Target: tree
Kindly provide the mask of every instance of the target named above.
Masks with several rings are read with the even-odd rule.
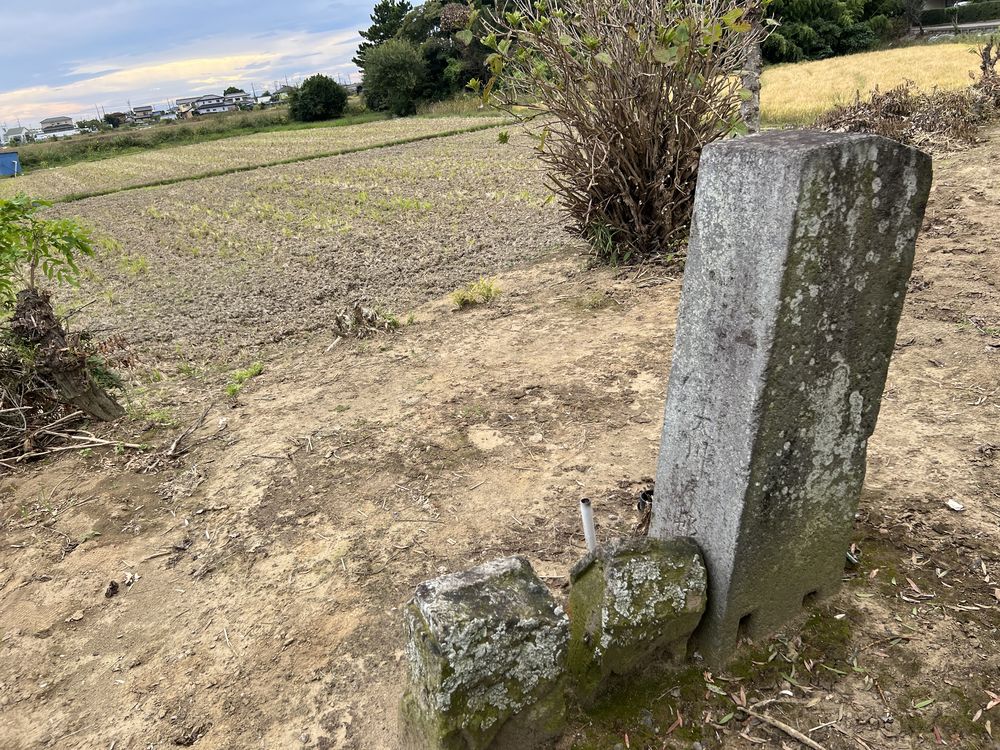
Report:
[[[348,97],[344,88],[328,76],[317,74],[305,79],[299,88],[293,90],[290,95],[289,115],[292,120],[306,122],[332,119],[342,116],[346,108]]]
[[[762,44],[758,42],[749,46],[742,76],[743,87],[747,92],[741,106],[741,115],[744,123],[749,133],[760,132],[760,101],[761,77],[763,65]],[[748,10],[746,20],[750,23],[755,34],[761,41],[764,37],[761,26],[763,22],[763,8],[761,2],[756,2]]]
[[[871,49],[882,39],[890,38],[904,21],[904,0],[771,0],[767,4],[767,15],[781,25],[770,35],[763,49],[765,58],[772,62],[793,62],[805,59],[819,59]]]
[[[234,86],[230,86],[225,89],[222,96],[226,96],[232,94],[241,93],[245,94],[246,92],[242,89]]]
[[[590,0],[560,7],[529,0],[510,0],[509,11],[482,41],[494,52],[487,60],[492,76],[485,84],[473,82],[486,101],[497,100],[513,114],[528,112],[543,114],[546,123],[537,129],[538,154],[548,167],[548,185],[562,202],[575,230],[590,243],[599,259],[613,264],[649,257],[673,258],[688,231],[701,148],[715,140],[744,130],[739,106],[746,93],[739,80],[749,49],[763,40],[764,30],[748,21],[756,0],[718,0],[702,3],[664,2],[660,0]]]
[[[399,117],[415,113],[425,80],[426,68],[424,60],[417,48],[410,42],[395,39],[386,42],[368,51],[365,62],[363,86],[367,105],[372,109],[390,111]]]
[[[486,76],[485,60],[491,51],[481,44],[480,38],[485,32],[485,25],[495,20],[497,0],[471,0],[468,4],[444,0],[428,0],[411,11],[404,20],[397,37],[411,42],[418,48],[425,62],[426,72],[421,99],[441,100],[464,90],[469,80]]]
[[[50,204],[20,194],[9,200],[0,200],[0,303],[9,308],[13,303],[14,311],[9,323],[10,336],[26,370],[54,386],[61,400],[97,419],[112,420],[122,416],[124,410],[93,378],[86,353],[75,338],[67,335],[53,309],[49,294],[38,287],[41,279],[74,285],[78,282],[79,270],[76,261],[80,256],[93,256],[93,251],[88,233],[71,219],[43,219],[37,213]]]
[[[917,26],[919,29],[919,34],[924,36],[924,29],[922,17],[924,8],[924,0],[902,0],[904,15],[910,26]]]
[[[112,113],[106,113],[103,119],[111,128],[117,128],[127,121],[125,113],[119,112]]]
[[[87,119],[87,120],[76,121],[76,127],[83,131],[92,130],[97,131],[107,126],[102,120],[94,119]]]
[[[360,68],[364,68],[366,55],[370,50],[387,41],[396,37],[399,32],[405,17],[413,8],[408,0],[380,0],[375,6],[371,15],[372,25],[366,30],[362,30],[358,33],[365,41],[360,44],[356,55],[352,61]]]

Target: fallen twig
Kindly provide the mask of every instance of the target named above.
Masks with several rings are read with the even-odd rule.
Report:
[[[170,446],[165,455],[169,457],[175,457],[186,451],[178,451],[180,444],[203,424],[213,404],[209,404],[205,409],[198,420],[176,438]]]
[[[801,732],[793,727],[779,720],[769,716],[752,710],[747,708],[739,708],[750,716],[766,723],[773,727],[778,729],[807,747],[812,748],[812,750],[826,750],[824,747]]]

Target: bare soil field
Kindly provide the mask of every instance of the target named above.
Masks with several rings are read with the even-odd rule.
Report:
[[[129,335],[142,352],[153,352],[159,363],[170,357],[181,362],[255,357],[261,348],[294,334],[331,329],[333,316],[350,300],[361,300],[400,312],[416,302],[444,294],[470,280],[558,250],[567,241],[555,205],[545,205],[546,194],[525,135],[506,145],[498,144],[496,128],[458,136],[95,198],[57,207],[58,214],[80,216],[93,227],[103,248],[86,272],[90,281],[79,294],[66,297],[68,308],[93,302],[95,283],[102,293],[86,310],[92,324],[100,328],[120,328],[122,312],[130,316]]]
[[[102,432],[108,439],[150,444],[150,451],[65,452],[0,480],[0,748],[329,748],[374,750],[397,747],[396,707],[404,673],[400,608],[420,580],[496,557],[523,553],[559,598],[565,596],[569,567],[585,550],[577,519],[578,497],[593,497],[601,537],[631,533],[639,520],[633,504],[655,464],[681,278],[662,269],[590,270],[582,247],[562,232],[523,136],[502,147],[489,131],[91,200],[58,208],[84,217],[108,238],[84,291],[102,291],[82,314],[90,324],[130,335],[138,360],[131,418]],[[855,532],[861,564],[845,571],[845,588],[773,639],[749,645],[728,672],[713,675],[698,665],[632,679],[588,714],[575,713],[560,749],[801,747],[775,721],[794,727],[825,749],[996,748],[1000,725],[1000,187],[992,177],[1000,143],[997,131],[980,147],[936,159],[936,179],[877,430],[870,444],[868,477]],[[337,340],[330,314],[356,295],[414,315],[399,331],[362,342]],[[482,274],[495,275],[504,294],[494,305],[456,311],[443,293]],[[253,359],[265,365],[234,400],[223,394],[230,370]],[[733,711],[740,701],[771,722]]]
[[[439,134],[497,124],[498,117],[431,117],[386,120],[353,125],[259,133],[170,148],[155,149],[139,153],[31,172],[18,179],[0,181],[0,196],[8,197],[20,191],[47,200],[58,200],[73,196],[107,192],[218,173],[322,155],[363,149],[404,141],[429,137]]]

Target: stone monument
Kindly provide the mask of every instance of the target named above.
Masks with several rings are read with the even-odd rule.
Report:
[[[804,601],[834,593],[840,583],[865,470],[867,440],[874,430],[931,180],[930,156],[879,136],[801,131],[781,131],[711,144],[702,153],[656,481],[651,536],[692,536],[703,551],[708,572],[708,607],[694,642],[711,663],[725,662],[742,633],[752,638],[770,633],[799,612]]]

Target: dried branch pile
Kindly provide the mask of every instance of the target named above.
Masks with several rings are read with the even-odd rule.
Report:
[[[346,308],[336,315],[334,321],[334,326],[340,336],[346,338],[356,338],[361,339],[370,337],[380,333],[390,332],[400,327],[400,322],[396,316],[377,308],[366,307],[357,302],[352,307]]]
[[[816,127],[833,132],[858,132],[878,134],[907,144],[925,148],[943,150],[963,147],[975,143],[982,126],[996,119],[998,115],[997,103],[994,97],[976,86],[957,91],[933,91],[928,93],[920,92],[910,80],[885,92],[874,90],[868,99],[862,99],[859,93],[852,104],[836,108],[817,120]]]
[[[992,40],[976,51],[980,61],[980,78],[967,88],[955,91],[935,90],[927,93],[919,91],[911,80],[884,92],[875,89],[865,100],[858,91],[852,104],[836,108],[816,121],[815,127],[835,132],[861,132],[878,134],[911,145],[933,150],[945,150],[964,147],[976,143],[982,127],[1000,118],[1000,77],[995,70],[1000,54],[996,42]]]
[[[107,443],[86,433],[70,429],[74,424],[87,417],[111,422],[125,412],[108,391],[122,385],[109,366],[109,359],[117,357],[116,367],[128,365],[129,356],[121,354],[124,345],[117,339],[97,344],[84,334],[68,334],[54,313],[47,293],[36,289],[25,289],[18,293],[14,315],[0,334],[0,463],[10,468],[11,463],[47,454],[52,445],[69,441],[75,448],[85,447],[80,441],[95,445]]]

